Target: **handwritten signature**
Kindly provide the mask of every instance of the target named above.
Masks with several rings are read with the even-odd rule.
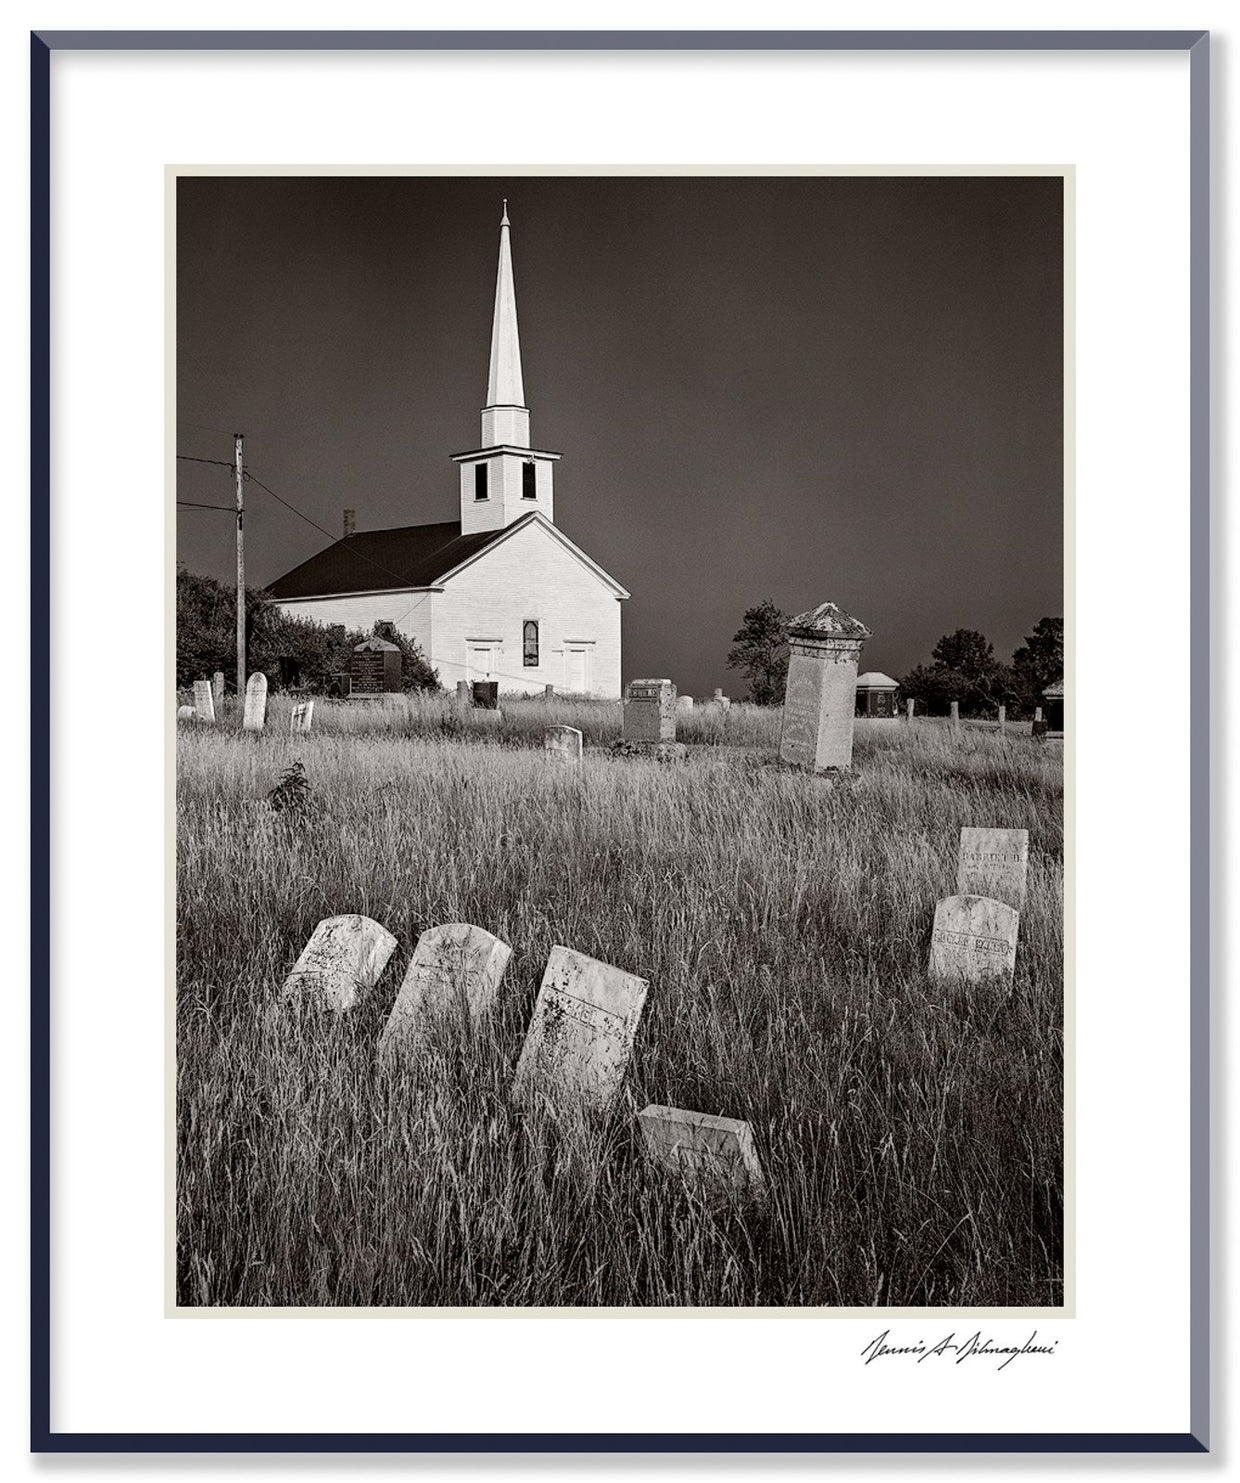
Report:
[[[919,1340],[913,1345],[893,1345],[887,1342],[891,1332],[885,1329],[882,1334],[870,1341],[861,1352],[865,1365],[884,1357],[912,1357],[917,1365],[929,1358],[950,1358],[956,1365],[969,1358],[982,1357],[997,1358],[1003,1360],[996,1368],[1001,1371],[1022,1355],[1052,1355],[1057,1351],[1058,1339],[1038,1345],[1036,1329],[1021,1345],[998,1345],[978,1331],[966,1338],[957,1339],[955,1331],[930,1346]]]

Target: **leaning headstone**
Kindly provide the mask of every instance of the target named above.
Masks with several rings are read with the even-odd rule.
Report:
[[[544,735],[544,747],[550,759],[572,766],[580,764],[582,756],[583,734],[580,729],[562,725],[547,728]]]
[[[198,714],[193,706],[179,706],[177,712],[177,717],[178,721],[194,721]]]
[[[961,828],[956,891],[960,895],[984,896],[1003,902],[1018,910],[1023,908],[1026,890],[1029,841],[1027,829]]]
[[[312,700],[294,705],[290,719],[290,733],[294,735],[305,734],[311,732],[314,707],[314,701]]]
[[[217,671],[213,673],[212,683],[213,697],[217,707],[221,704],[224,697],[225,689],[225,676],[223,671]]]
[[[246,686],[243,729],[249,731],[260,731],[264,729],[267,699],[267,679],[265,673],[257,672],[250,676]]]
[[[949,897],[939,902],[935,914],[929,965],[930,977],[962,980],[971,983],[997,978],[1011,980],[1014,970],[1019,922],[1019,913],[1006,903],[982,896],[968,894]]]
[[[668,679],[639,679],[630,682],[625,688],[623,708],[623,737],[625,741],[640,744],[674,742],[676,729],[676,686]]]
[[[857,663],[863,642],[872,631],[829,601],[792,619],[788,631],[790,654],[780,738],[780,757],[784,762],[818,771],[844,769],[851,765],[854,723]]]
[[[194,708],[200,721],[207,723],[214,723],[216,719],[214,700],[211,684],[205,680],[196,680],[193,685],[194,693]]]
[[[651,1104],[638,1114],[638,1121],[648,1154],[667,1168],[701,1182],[757,1192],[764,1187],[765,1182],[749,1123],[739,1120]]]
[[[358,996],[376,983],[396,946],[396,938],[380,924],[364,916],[349,914],[325,919],[319,923],[282,987],[281,1000],[314,1001],[334,1010],[348,1010],[356,1001]]]
[[[574,1100],[602,1110],[618,1092],[631,1057],[636,1031],[649,986],[644,979],[561,946],[552,947],[513,1082],[513,1098],[520,1102],[541,1091],[553,1101]]]
[[[430,928],[421,935],[390,1015],[379,1040],[381,1053],[399,1042],[406,1043],[417,1038],[434,1018],[461,1003],[474,1023],[493,1005],[511,950],[507,944],[484,929],[463,922]]]

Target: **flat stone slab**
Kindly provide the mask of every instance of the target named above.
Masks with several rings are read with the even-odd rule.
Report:
[[[631,1058],[634,1039],[649,986],[646,980],[557,944],[551,951],[513,1082],[513,1099],[522,1103],[541,1093],[554,1102],[574,1101],[599,1110],[607,1108],[619,1090]]]
[[[415,1041],[436,1016],[462,1005],[475,1024],[493,1004],[511,952],[510,946],[483,928],[464,923],[453,923],[428,929],[421,935],[379,1042],[381,1053],[400,1043]]]
[[[638,1115],[638,1121],[648,1154],[666,1168],[699,1181],[757,1192],[766,1186],[749,1123],[735,1119],[651,1104]]]
[[[264,728],[267,702],[267,679],[265,673],[257,672],[249,677],[246,688],[243,724],[243,729],[249,731],[260,731]]]
[[[397,944],[396,938],[380,924],[362,915],[347,914],[321,920],[282,987],[280,1000],[315,1000],[334,1010],[346,1010],[356,1002],[360,995],[375,985]]]
[[[549,759],[571,766],[579,765],[582,759],[583,737],[581,730],[573,727],[557,725],[547,728],[544,734],[544,747]]]
[[[1014,971],[1019,923],[1019,913],[1006,903],[976,895],[956,895],[940,901],[936,907],[929,964],[930,977],[976,983],[997,978],[1010,982]]]
[[[966,827],[961,829],[956,890],[958,894],[982,896],[1003,902],[1018,910],[1023,908],[1026,893],[1029,841],[1028,830]]]
[[[290,734],[296,735],[310,733],[312,726],[314,707],[314,700],[295,705],[290,717]]]
[[[214,699],[211,683],[206,680],[198,680],[193,683],[194,697],[194,709],[200,721],[208,723],[214,723],[216,719]]]

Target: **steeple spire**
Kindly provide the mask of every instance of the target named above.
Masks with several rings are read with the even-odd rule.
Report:
[[[524,407],[524,394],[519,345],[507,202],[505,198],[500,231],[500,246],[491,345],[487,398],[487,408],[504,407]]]

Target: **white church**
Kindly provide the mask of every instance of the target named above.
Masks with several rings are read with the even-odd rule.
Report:
[[[553,475],[560,453],[532,448],[520,356],[507,203],[502,218],[486,407],[481,412],[481,447],[452,455],[459,468],[459,520],[356,533],[346,510],[344,537],[270,584],[268,591],[286,613],[370,633],[376,620],[386,620],[418,643],[446,689],[460,680],[496,680],[501,692],[541,692],[550,684],[559,692],[613,698],[621,695],[621,602],[631,595],[554,525]]]

